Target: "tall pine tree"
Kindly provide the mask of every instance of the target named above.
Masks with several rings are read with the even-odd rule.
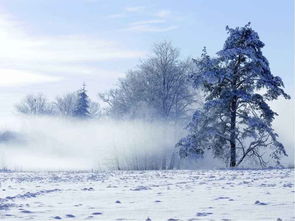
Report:
[[[290,97],[283,90],[284,85],[280,77],[272,75],[269,67],[269,63],[263,55],[261,50],[265,44],[259,38],[258,34],[251,28],[250,23],[243,27],[231,28],[226,28],[229,36],[225,42],[223,49],[217,53],[217,57],[211,58],[207,54],[205,49],[200,59],[194,60],[197,66],[198,71],[191,76],[195,87],[202,88],[205,95],[205,100],[203,108],[195,112],[191,121],[188,126],[189,135],[179,141],[178,145],[181,157],[203,154],[204,151],[211,150],[215,157],[223,158],[230,167],[235,167],[242,163],[246,158],[258,162],[262,166],[266,166],[265,154],[269,154],[279,164],[280,155],[286,155],[284,147],[277,139],[278,136],[272,128],[272,122],[277,114],[270,107],[266,102],[277,99],[280,95],[289,100]]]
[[[78,92],[78,97],[77,104],[76,108],[74,112],[74,116],[80,118],[88,118],[90,116],[89,109],[89,99],[85,88],[86,86],[84,82],[82,89],[81,88]]]

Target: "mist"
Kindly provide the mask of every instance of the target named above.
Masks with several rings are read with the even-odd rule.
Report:
[[[291,94],[292,99],[290,100],[281,99],[273,101],[270,105],[273,110],[278,113],[273,123],[273,127],[279,136],[278,139],[281,143],[282,142],[285,147],[288,157],[283,157],[281,161],[282,165],[286,166],[287,167],[294,167],[294,156],[295,144],[294,140],[295,134],[295,127],[294,129],[295,121],[294,117],[295,115],[295,103],[294,96],[295,95]]]
[[[184,134],[184,130],[179,125],[171,124],[165,124],[160,122],[128,121],[116,121],[108,119],[85,121],[52,117],[18,117],[18,122],[14,124],[14,128],[5,127],[6,130],[15,131],[20,137],[11,141],[0,144],[0,158],[1,166],[9,169],[24,170],[87,170],[92,169],[96,170],[117,169],[168,169],[171,165],[172,156],[175,151],[175,144]]]
[[[188,159],[184,160],[179,158],[175,145],[181,137],[186,135],[185,125],[174,124],[160,121],[126,120],[99,119],[97,120],[78,120],[70,118],[66,118],[33,116],[23,116],[19,115],[10,120],[2,121],[0,131],[10,131],[13,135],[11,139],[4,142],[0,142],[0,168],[5,168],[13,170],[116,170],[120,169],[125,170],[166,169],[193,169],[200,168],[204,169],[221,168],[225,167],[224,163],[207,154],[201,159],[192,161]],[[274,128],[279,135],[279,141],[284,144],[288,157],[283,157],[281,161],[283,166],[290,167],[294,167],[294,100],[289,101],[279,100],[271,104],[272,108],[279,114],[273,124]],[[247,167],[252,165],[242,165]]]

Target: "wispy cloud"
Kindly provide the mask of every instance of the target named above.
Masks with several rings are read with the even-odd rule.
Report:
[[[101,61],[119,59],[134,58],[142,55],[144,52],[125,49],[119,44],[115,42],[104,40],[99,39],[93,36],[66,35],[68,36],[62,36],[52,37],[48,38],[36,39],[34,45],[28,44],[31,47],[24,47],[22,51],[18,55],[12,54],[13,59],[17,58],[25,60],[51,62],[66,62],[71,63],[75,62],[96,61]]]
[[[109,15],[108,18],[123,18],[123,17],[131,19],[137,18],[137,17],[142,19],[140,20],[135,21],[127,23],[127,27],[123,28],[122,30],[141,32],[166,32],[174,30],[179,28],[179,26],[175,24],[173,24],[173,17],[171,16],[172,12],[170,10],[164,9],[156,11],[151,9],[147,10],[144,10],[149,8],[141,6],[137,6],[135,7],[126,7],[121,13],[113,14]],[[137,13],[140,12],[142,13]]]
[[[48,62],[61,62],[94,61],[99,61],[117,59],[134,58],[143,55],[143,51],[138,51],[125,49],[119,44],[115,42],[100,39],[94,36],[86,36],[72,35],[60,36],[37,38],[33,38],[29,36],[25,36],[16,32],[7,32],[3,34],[3,30],[0,26],[0,33],[2,34],[0,37],[0,59],[7,61],[41,62],[39,61]]]
[[[129,27],[126,29],[131,31],[148,32],[164,32],[171,31],[179,28],[177,27],[179,26],[174,25],[168,26],[158,27],[160,26],[144,25],[133,25]]]
[[[28,34],[25,29],[22,23],[18,22],[7,15],[0,15],[0,65],[1,85],[13,85],[13,81],[17,85],[22,85],[28,83],[51,82],[63,79],[48,73],[48,66],[54,69],[66,71],[67,67],[71,69],[75,68],[79,64],[85,62],[91,62],[108,61],[112,60],[136,58],[144,55],[144,51],[133,50],[127,49],[117,42],[101,39],[96,36],[82,35],[51,36],[37,37]]]
[[[106,17],[109,18],[113,18],[111,19],[118,18],[122,18],[128,16],[124,13],[117,13],[115,14],[111,14]]]
[[[20,86],[28,84],[55,82],[62,80],[62,77],[46,75],[23,70],[11,69],[1,69],[0,67],[0,72],[1,78],[0,85],[1,87]]]
[[[116,18],[122,18],[130,16],[132,14],[137,14],[143,11],[146,7],[142,6],[137,6],[133,7],[125,7],[121,12],[108,15],[107,18],[115,19]]]
[[[150,20],[146,20],[138,21],[130,23],[126,29],[129,31],[148,32],[165,32],[174,30],[178,28],[178,26],[176,25],[168,25],[165,19],[152,19]]]
[[[157,20],[146,20],[134,22],[130,23],[130,25],[135,25],[133,26],[137,25],[141,25],[152,24],[159,24],[166,23],[166,21],[162,19],[161,20],[159,19]]]
[[[143,11],[146,7],[142,6],[135,6],[133,7],[127,7],[126,6],[125,11],[130,12],[139,12]]]
[[[161,18],[165,18],[171,15],[173,13],[169,10],[160,10],[156,12],[155,15],[156,16]]]

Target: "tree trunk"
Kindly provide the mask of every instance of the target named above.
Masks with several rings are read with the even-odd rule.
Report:
[[[235,167],[236,165],[236,121],[237,107],[237,103],[238,99],[237,95],[234,95],[232,100],[231,103],[230,109],[231,115],[230,137],[230,167]],[[241,56],[239,56],[234,69],[234,73],[232,85],[232,92],[235,93],[237,88],[238,72],[239,67],[241,63]]]
[[[237,99],[235,95],[231,104],[231,119],[230,142],[230,167],[235,167],[236,165],[236,131],[236,109]]]

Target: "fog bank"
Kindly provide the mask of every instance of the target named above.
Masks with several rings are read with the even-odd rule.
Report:
[[[96,169],[100,170],[111,169],[166,169],[172,166],[171,162],[172,156],[175,150],[174,145],[184,134],[182,127],[173,124],[169,125],[159,122],[152,123],[140,121],[123,121],[103,120],[81,121],[70,119],[60,119],[52,117],[28,117],[24,118],[18,118],[19,122],[14,127],[9,129],[20,133],[20,138],[10,142],[0,143],[0,166],[11,169],[30,170],[83,170]]]
[[[0,131],[5,139],[0,140],[0,168],[5,168],[15,170],[82,170],[137,169],[189,169],[204,168],[208,169],[225,167],[224,163],[216,159],[212,159],[211,155],[205,155],[204,159],[196,161],[180,160],[176,151],[175,145],[181,137],[185,136],[186,132],[183,125],[170,124],[162,122],[130,121],[118,121],[107,119],[83,121],[71,119],[65,119],[54,117],[23,117],[19,116],[10,121],[7,119],[1,122]],[[272,103],[271,106],[279,115],[275,120],[273,124],[274,128],[279,135],[279,141],[283,143],[289,156],[282,158],[282,164],[287,167],[294,166],[294,100],[288,101],[280,100]],[[244,167],[253,166],[244,164]],[[3,135],[3,131],[9,132]]]

